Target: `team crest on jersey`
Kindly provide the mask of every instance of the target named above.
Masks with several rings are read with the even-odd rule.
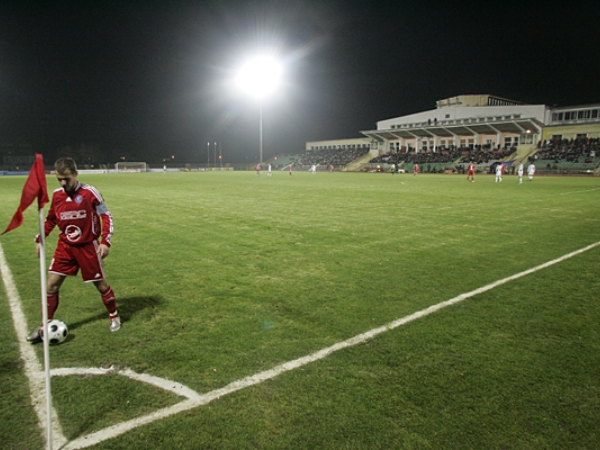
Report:
[[[79,204],[83,201],[82,195],[78,194],[74,197],[74,201]]]
[[[67,239],[71,242],[76,242],[81,238],[82,232],[80,228],[75,225],[70,225],[66,227],[65,231],[65,235]]]

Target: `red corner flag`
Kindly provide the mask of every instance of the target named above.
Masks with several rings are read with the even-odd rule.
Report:
[[[32,167],[27,180],[23,188],[20,204],[10,223],[2,235],[20,226],[23,222],[23,212],[32,204],[36,197],[38,201],[38,208],[42,208],[49,201],[47,191],[45,172],[42,154],[36,153],[36,160]]]

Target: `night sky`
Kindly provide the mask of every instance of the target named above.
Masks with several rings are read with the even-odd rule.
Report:
[[[305,141],[360,137],[360,130],[376,129],[376,121],[434,108],[436,100],[460,94],[490,94],[531,103],[565,106],[600,102],[600,24],[599,2],[569,2],[559,8],[548,2],[310,1],[240,1],[36,2],[0,1],[0,142],[24,142],[51,159],[64,147],[90,146],[103,153],[105,162],[114,162],[119,154],[131,160],[154,160],[175,155],[175,162],[206,162],[207,141],[220,141],[225,162],[252,162],[258,158],[259,110],[257,104],[230,83],[244,57],[263,48],[278,54],[285,63],[285,85],[263,105],[265,159],[276,154],[303,152]]]

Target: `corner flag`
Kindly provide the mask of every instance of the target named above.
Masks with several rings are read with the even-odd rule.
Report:
[[[20,204],[10,223],[2,235],[20,226],[23,222],[23,212],[32,204],[37,196],[38,202],[38,208],[42,208],[49,201],[47,192],[46,179],[42,154],[36,153],[36,160],[32,167],[27,180],[23,188]]]
[[[19,206],[10,223],[2,235],[22,225],[23,221],[23,213],[33,202],[37,197],[38,203],[38,215],[40,235],[40,250],[39,254],[40,266],[40,277],[41,295],[43,335],[48,337],[48,315],[46,295],[47,293],[46,280],[45,244],[43,210],[44,205],[49,201],[48,197],[43,158],[41,154],[36,153],[36,158],[22,191],[21,200]],[[53,443],[52,430],[52,406],[50,376],[50,366],[49,343],[49,339],[44,339],[44,358],[46,393],[47,444],[47,449],[52,450]]]

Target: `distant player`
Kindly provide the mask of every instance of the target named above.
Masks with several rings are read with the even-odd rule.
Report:
[[[532,181],[536,170],[536,168],[535,164],[531,163],[528,167],[528,176],[530,181]]]
[[[467,181],[470,181],[474,182],[475,165],[472,161],[468,166],[467,173],[468,171]]]
[[[293,163],[290,163],[289,168],[289,174],[291,177],[292,173],[292,167]]]
[[[419,172],[419,168],[418,164],[415,164],[413,168],[413,173],[415,177],[416,177],[416,176]]]
[[[96,188],[78,181],[75,161],[71,158],[59,158],[55,164],[56,176],[61,187],[54,191],[50,208],[44,224],[44,232],[47,237],[55,227],[59,227],[59,239],[53,258],[48,270],[47,285],[47,299],[48,319],[52,320],[59,305],[59,291],[67,276],[75,276],[81,270],[83,281],[93,283],[99,293],[109,315],[111,332],[119,331],[121,325],[114,292],[105,278],[103,259],[109,255],[113,228],[113,219],[100,193]],[[42,325],[27,336],[27,341],[34,343],[41,342]],[[38,257],[40,253],[39,235],[36,240]]]
[[[392,175],[394,175],[396,171],[396,167],[394,163],[393,162],[390,166],[390,171]]]
[[[502,182],[503,168],[504,168],[503,164],[497,164],[496,169],[496,175],[495,182]]]
[[[523,179],[524,167],[524,166],[521,162],[518,167],[517,172],[519,179],[519,184],[522,184]]]
[[[315,175],[317,170],[317,168],[315,164],[314,163],[311,167],[311,169],[310,169],[313,175]]]
[[[331,163],[329,166],[329,173],[333,173],[334,167]]]
[[[260,176],[261,168],[260,162],[258,165],[257,163],[256,170],[256,175],[259,176]]]
[[[267,173],[270,178],[272,175],[272,166],[269,162],[268,166],[268,170]]]

